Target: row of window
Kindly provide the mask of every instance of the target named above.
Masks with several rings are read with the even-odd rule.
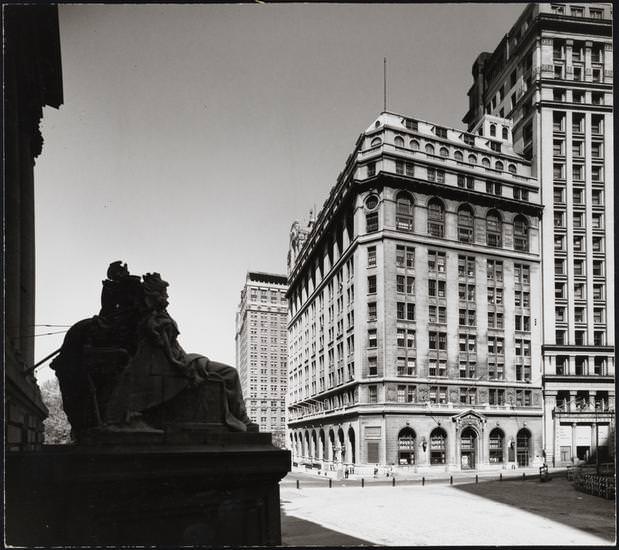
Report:
[[[606,311],[605,307],[593,307],[593,320],[594,324],[602,324],[606,323]],[[575,323],[587,323],[586,308],[577,306],[574,309],[574,314],[573,318]],[[567,323],[566,311],[566,307],[555,307],[555,321],[558,323]]]
[[[581,140],[573,140],[571,143],[572,157],[585,157],[585,142]],[[604,141],[591,141],[591,154],[592,158],[603,159],[603,151]],[[553,142],[553,156],[558,157],[565,156],[565,152],[566,144],[565,140],[555,139]]]
[[[573,236],[573,243],[572,252],[581,254],[586,252],[585,243],[585,236],[577,234]],[[562,228],[556,228],[554,238],[554,247],[555,251],[566,251],[566,235],[556,232]],[[593,275],[603,276],[605,271],[604,264],[604,260],[593,260]],[[603,252],[604,248],[604,241],[602,237],[596,237],[592,240],[593,252]]]
[[[563,111],[553,111],[553,132],[560,133],[565,132],[566,126],[566,113]],[[585,130],[585,113],[572,113],[571,117],[572,121],[572,133],[583,134]],[[603,134],[604,126],[604,115],[592,114],[591,117],[591,125],[590,125],[592,134],[599,135]]]
[[[585,206],[585,187],[572,187],[572,201],[575,206]],[[566,187],[556,185],[553,189],[553,202],[556,204],[566,204]],[[604,194],[602,189],[591,189],[591,200],[592,206],[604,206]],[[600,228],[603,226],[602,219],[603,214],[594,212],[592,215],[592,226],[595,228]]]
[[[570,6],[568,7],[562,4],[553,3],[551,6],[552,13],[559,15],[569,15],[573,17],[585,17],[587,16],[594,19],[600,19],[604,18],[604,12],[603,8],[597,7],[588,7],[586,12],[584,6]]]
[[[415,231],[414,219],[414,201],[411,195],[405,192],[399,192],[396,198],[396,226],[398,230],[411,233]],[[433,198],[428,202],[427,213],[427,233],[434,237],[443,238],[445,234],[445,208],[443,202],[437,198]],[[457,219],[458,239],[462,242],[472,243],[475,239],[475,231],[474,214],[472,208],[467,205],[463,205],[458,208]],[[495,210],[490,210],[486,216],[486,245],[501,248],[503,244],[503,223],[500,213]],[[518,214],[513,223],[513,241],[514,249],[520,251],[529,251],[528,222],[524,216]],[[366,212],[366,233],[379,231],[379,220],[377,211]]]
[[[587,95],[585,91],[571,90],[571,102],[574,103],[585,104]],[[564,88],[553,88],[553,101],[562,102],[567,102],[567,90]],[[601,92],[595,92],[591,91],[590,94],[591,101],[589,102],[593,105],[605,105],[605,93]]]
[[[588,333],[586,330],[574,330],[574,339],[570,342],[568,331],[564,329],[559,329],[555,331],[555,343],[558,345],[566,345],[571,344],[581,346],[590,345]],[[595,330],[593,333],[593,341],[590,343],[595,346],[606,346],[606,330]]]
[[[433,404],[448,404],[448,386],[430,386],[428,395],[427,402]],[[475,387],[460,387],[459,390],[460,403],[470,405],[481,404],[478,395],[479,388]],[[398,402],[407,402],[418,403],[427,401],[420,401],[416,386],[412,385],[402,385],[398,387],[398,394],[402,388],[405,401],[401,401],[397,396],[396,398]],[[517,389],[514,396],[515,398],[511,404],[519,407],[532,405],[532,390]],[[505,389],[499,388],[487,388],[489,395],[488,404],[493,405],[505,405]],[[368,403],[378,403],[378,385],[368,385]]]
[[[555,64],[553,67],[554,78],[564,80],[584,81],[583,75],[585,71],[584,67],[575,65],[573,66],[566,66],[562,64]],[[601,68],[593,68],[591,71],[592,82],[596,82],[598,83],[602,82],[603,73]],[[570,73],[572,74],[572,78],[567,78]]]
[[[580,164],[572,163],[571,168],[572,180],[584,182],[585,178],[585,164]],[[604,182],[604,167],[601,165],[592,164],[591,167],[591,182]],[[566,167],[565,163],[555,162],[553,165],[553,180],[562,180],[566,179]]]
[[[397,334],[396,339],[397,347],[402,348],[414,349],[416,346],[416,329],[397,327]],[[431,330],[428,333],[428,344],[429,350],[447,350],[447,336],[446,332]],[[460,333],[459,338],[459,352],[465,352],[476,353],[477,349],[476,334]],[[487,338],[488,354],[504,355],[504,338],[499,336],[489,335]],[[530,340],[519,338],[515,338],[514,342],[514,355],[528,357],[531,353],[531,349]],[[373,328],[369,328],[367,332],[368,336],[368,349],[372,349],[377,348],[378,344],[377,329]],[[375,361],[375,358],[370,360]]]

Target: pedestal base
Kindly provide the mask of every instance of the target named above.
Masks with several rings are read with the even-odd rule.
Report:
[[[45,446],[41,452],[8,453],[6,459],[6,542],[11,545],[188,545],[277,545],[281,543],[280,522],[279,481],[290,469],[290,453],[270,445],[270,434],[223,434],[202,445]]]

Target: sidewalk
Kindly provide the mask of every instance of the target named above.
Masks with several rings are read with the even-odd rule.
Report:
[[[615,537],[613,502],[576,492],[566,479],[554,479],[547,484],[536,481],[492,481],[476,484],[463,484],[458,487],[438,483],[424,486],[409,484],[393,487],[375,484],[362,488],[358,485],[326,487],[302,484],[300,489],[289,485],[281,488],[283,545],[307,545],[318,539],[325,545],[338,544],[337,537],[347,536],[366,542],[357,543],[390,546],[441,545],[459,546],[508,545],[611,545]],[[308,532],[300,533],[291,523],[291,518],[298,518],[308,523]],[[318,525],[315,531],[309,528],[313,525]]]

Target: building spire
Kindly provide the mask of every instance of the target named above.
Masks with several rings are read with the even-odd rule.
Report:
[[[384,99],[383,112],[387,112],[387,64],[386,57],[384,57],[383,71],[384,89]]]

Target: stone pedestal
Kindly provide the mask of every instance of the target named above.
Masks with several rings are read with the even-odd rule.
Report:
[[[163,444],[76,446],[44,446],[42,451],[8,453],[6,459],[6,542],[11,545],[172,545],[256,545],[273,546],[281,543],[280,520],[279,481],[290,469],[290,452],[272,447],[269,433],[221,433],[202,444]]]

